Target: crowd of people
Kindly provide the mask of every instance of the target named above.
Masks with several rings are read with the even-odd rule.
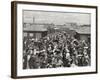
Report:
[[[66,67],[74,67],[78,66],[76,67],[83,66],[90,66],[91,61],[90,46],[90,41],[80,40],[69,34],[66,34],[68,33],[61,31],[63,32],[57,32],[49,34],[46,34],[48,35],[39,39],[33,38],[29,38],[29,37],[23,40],[23,69],[34,69],[45,68],[49,68]]]

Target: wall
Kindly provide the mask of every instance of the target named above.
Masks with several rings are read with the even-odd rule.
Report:
[[[84,40],[88,41],[88,39],[89,35],[87,34],[80,34],[80,40]]]
[[[13,79],[10,78],[11,64],[11,0],[0,0],[0,80],[15,80]],[[98,74],[84,75],[67,76],[53,77],[37,78],[31,78],[33,79],[29,78],[25,80],[100,80],[100,70],[99,68],[99,73]],[[30,1],[44,2],[59,3],[75,4],[86,5],[97,5],[99,6],[98,15],[100,12],[100,0],[32,0]],[[100,47],[100,37],[98,37],[98,47]],[[98,20],[100,21],[100,16],[98,16]],[[99,55],[98,53],[98,57],[100,57],[100,53]],[[99,66],[97,67],[100,67],[100,64],[97,65]],[[98,27],[98,31],[100,28],[100,27]],[[98,62],[99,63],[100,60],[99,58]],[[99,34],[100,34],[99,30],[98,33]],[[100,26],[100,24],[97,25]],[[24,80],[26,79],[21,79]],[[99,53],[99,49],[98,52]]]

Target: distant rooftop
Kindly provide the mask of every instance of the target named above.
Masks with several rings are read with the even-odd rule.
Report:
[[[81,34],[90,34],[91,32],[91,28],[89,26],[85,26],[83,27],[78,27],[80,28],[76,29],[76,33],[77,32]]]
[[[47,30],[44,25],[31,24],[30,26],[27,26],[23,28],[25,32],[26,31],[47,31]]]
[[[47,24],[35,23],[31,24],[33,23],[28,23],[28,25],[24,26],[23,30],[24,28],[24,31],[47,31],[47,29],[48,25],[49,25],[54,28],[57,29],[63,28],[67,28],[71,30],[75,30],[77,33],[82,34],[90,34],[91,32],[91,26],[89,25],[78,25],[75,23],[69,23],[61,25],[56,25],[52,23],[51,24]],[[26,24],[27,24],[27,23],[26,22]]]

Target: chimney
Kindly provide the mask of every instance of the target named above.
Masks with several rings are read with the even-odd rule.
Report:
[[[33,23],[35,23],[35,17],[33,17]]]

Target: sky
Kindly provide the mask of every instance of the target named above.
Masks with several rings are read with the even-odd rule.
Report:
[[[75,13],[69,12],[55,12],[47,11],[49,12],[45,11],[36,11],[32,10],[34,11],[24,10],[23,13],[23,19],[24,21],[22,22],[31,23],[33,22],[38,23],[53,23],[59,25],[67,23],[76,23],[80,25],[89,24],[90,24],[91,21],[90,20],[91,15],[88,13],[77,13],[73,12]]]

